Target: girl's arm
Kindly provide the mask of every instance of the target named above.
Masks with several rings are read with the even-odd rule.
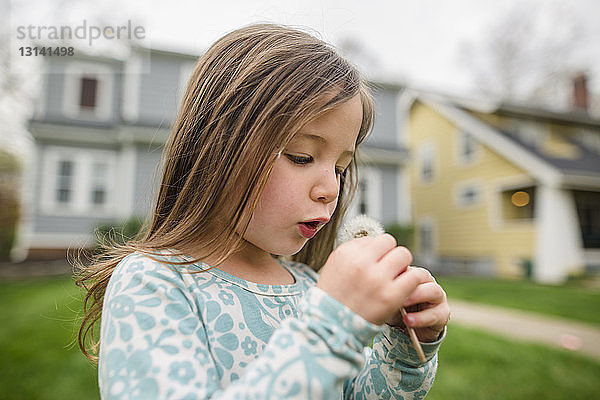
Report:
[[[432,385],[437,369],[437,351],[445,335],[435,342],[429,343],[421,343],[427,362],[421,363],[409,337],[397,329],[387,326],[374,340],[373,349],[364,368],[356,378],[346,383],[344,390],[344,399],[378,399],[385,398],[406,400],[411,399],[421,399],[425,397]]]
[[[205,305],[199,303],[196,296],[191,296],[190,275],[182,274],[142,257],[125,260],[117,269],[107,291],[102,319],[99,376],[102,399],[163,399],[168,398],[187,399],[324,399],[339,398],[344,382],[357,375],[363,363],[362,350],[382,328],[366,321],[318,288],[312,288],[306,294],[299,317],[285,320],[273,334],[260,356],[247,365],[241,377],[221,388],[222,365],[238,363],[227,350],[240,347],[239,339],[207,334],[207,329],[220,329],[203,321],[198,317],[207,315]]]

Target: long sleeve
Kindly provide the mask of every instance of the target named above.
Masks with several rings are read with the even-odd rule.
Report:
[[[364,368],[356,378],[345,384],[344,399],[387,399],[418,400],[423,399],[429,390],[433,382],[437,368],[437,351],[445,335],[437,341],[432,343],[421,343],[427,362],[421,362],[409,338],[397,329],[387,326],[374,338],[373,349]]]
[[[207,302],[192,293],[204,290],[201,283],[190,278],[191,274],[181,273],[163,266],[150,269],[139,259],[130,261],[115,273],[106,293],[102,318],[99,375],[101,398],[106,399],[323,399],[339,398],[345,381],[357,375],[363,363],[362,350],[382,328],[369,323],[345,307],[316,287],[309,289],[301,303],[297,316],[284,319],[274,331],[262,352],[258,354],[256,341],[249,337],[235,335],[235,330],[244,325],[220,309],[214,295]],[[225,367],[243,366],[243,373],[228,382],[222,380]],[[225,304],[233,301],[227,294],[225,284],[218,288],[218,299]],[[236,355],[257,353],[250,363],[240,362]]]

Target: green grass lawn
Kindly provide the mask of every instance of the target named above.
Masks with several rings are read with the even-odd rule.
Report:
[[[76,327],[75,319],[80,311],[80,292],[68,277],[23,282],[0,282],[0,342],[0,399],[98,399],[96,371],[80,353],[75,343]],[[600,390],[600,363],[576,355],[565,350],[551,349],[538,345],[524,344],[499,338],[492,335],[451,325],[440,353],[440,367],[434,386],[427,399],[475,399],[566,399],[572,400],[595,398]],[[530,304],[538,302],[532,291],[529,297]],[[451,292],[458,283],[448,284]],[[559,295],[563,288],[554,288]]]
[[[596,399],[600,390],[600,363],[584,358],[566,350],[552,349],[539,345],[520,343],[478,331],[450,324],[447,337],[440,350],[438,375],[426,400],[462,400],[466,399],[483,400],[516,400],[533,399],[556,400],[583,400]]]
[[[444,276],[435,278],[445,290],[449,298],[461,299],[540,313],[548,315],[573,319],[595,324],[600,324],[600,290],[585,287],[577,282],[562,286],[542,285],[527,281],[502,280],[481,278],[451,277]]]
[[[74,285],[71,279],[65,277],[22,282],[0,283],[0,366],[0,399],[99,399],[95,370],[79,350],[76,344],[76,335],[75,320],[80,312],[81,303],[78,289]]]

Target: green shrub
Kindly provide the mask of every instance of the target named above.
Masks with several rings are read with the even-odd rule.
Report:
[[[143,226],[143,220],[138,217],[131,217],[124,221],[119,223],[118,222],[98,225],[95,229],[95,234],[98,248],[103,244],[108,244],[112,243],[119,244],[123,244],[130,240],[135,238],[141,230]]]
[[[7,261],[10,257],[10,252],[14,243],[16,236],[17,223],[19,218],[20,208],[18,193],[18,185],[21,168],[18,158],[14,155],[4,150],[0,149],[0,261]]]
[[[10,257],[10,252],[16,238],[16,227],[19,216],[19,203],[15,194],[10,192],[3,192],[0,195],[0,261],[8,261]]]
[[[414,243],[414,225],[406,225],[395,223],[385,224],[385,230],[397,239],[398,244],[406,247],[412,250]]]

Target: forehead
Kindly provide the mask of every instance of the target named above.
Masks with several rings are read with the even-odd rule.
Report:
[[[291,142],[311,142],[323,145],[336,144],[353,150],[362,124],[363,112],[361,97],[357,95],[347,101],[330,110],[303,126]]]

